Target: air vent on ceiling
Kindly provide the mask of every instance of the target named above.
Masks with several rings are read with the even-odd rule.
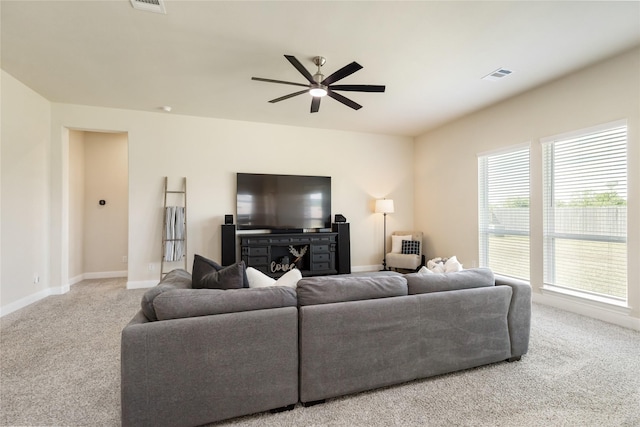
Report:
[[[492,81],[496,81],[501,79],[511,74],[512,72],[513,71],[504,68],[500,68],[483,77],[482,79]]]
[[[166,12],[163,0],[130,0],[131,4],[132,4],[133,8],[140,10],[153,12],[158,13],[166,14]]]

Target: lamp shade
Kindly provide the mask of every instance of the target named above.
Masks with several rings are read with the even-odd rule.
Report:
[[[378,199],[375,203],[375,212],[378,213],[394,213],[394,203],[392,199]]]

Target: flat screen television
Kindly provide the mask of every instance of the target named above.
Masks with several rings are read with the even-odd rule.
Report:
[[[303,231],[313,229],[329,228],[331,216],[331,177],[319,176],[285,175],[237,173],[237,226],[239,230],[253,230],[257,229]]]

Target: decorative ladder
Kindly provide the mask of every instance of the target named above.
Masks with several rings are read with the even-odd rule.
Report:
[[[160,275],[160,280],[170,271],[175,268],[175,263],[182,261],[185,271],[187,267],[187,177],[182,177],[182,190],[169,190],[168,185],[168,177],[164,176],[164,199],[162,241],[162,251]],[[167,200],[169,194],[174,194],[179,195],[172,198],[176,200],[177,205],[167,205]],[[166,272],[167,264],[172,264],[173,267]]]

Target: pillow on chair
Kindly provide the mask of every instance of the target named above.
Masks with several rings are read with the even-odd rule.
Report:
[[[420,253],[420,241],[408,240],[402,240],[401,253],[404,254],[412,254],[419,255]]]
[[[392,235],[392,244],[391,253],[402,253],[402,241],[405,240],[411,240],[413,236],[409,235]]]

